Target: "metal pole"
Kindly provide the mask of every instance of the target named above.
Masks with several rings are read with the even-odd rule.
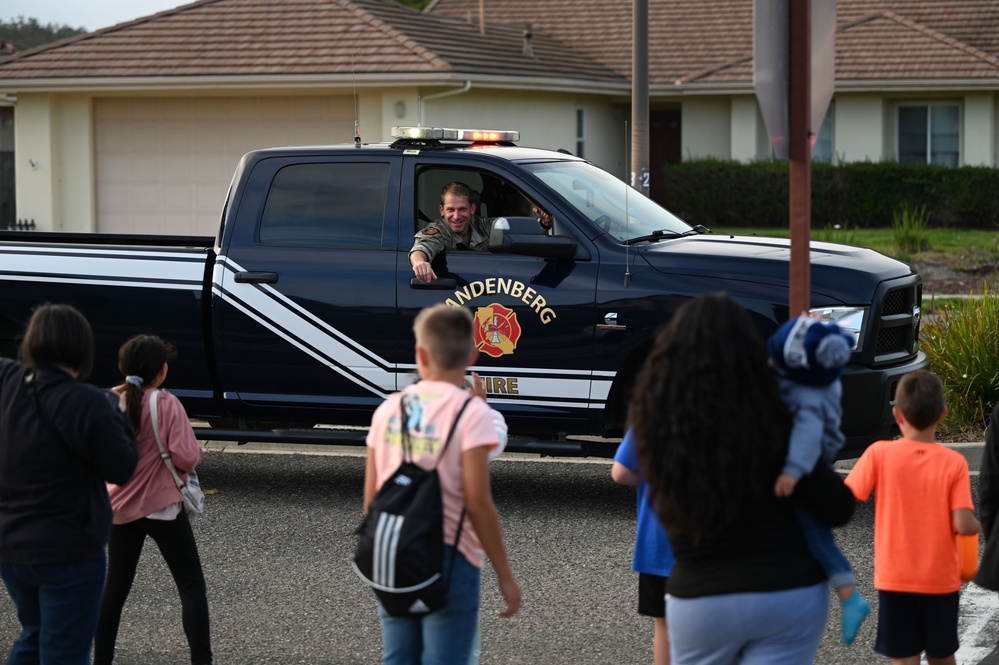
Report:
[[[790,317],[810,309],[810,184],[811,170],[810,155],[811,151],[810,122],[810,24],[810,0],[790,0],[789,81],[789,195],[791,251],[790,258],[790,291],[789,295]]]
[[[650,189],[649,156],[649,97],[648,74],[648,0],[633,0],[633,60],[632,83],[631,185],[643,195],[648,196]]]

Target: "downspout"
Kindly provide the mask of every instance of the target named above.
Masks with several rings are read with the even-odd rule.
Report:
[[[425,97],[419,97],[419,107],[420,111],[419,126],[423,126],[423,101],[434,100],[455,95],[462,94],[469,91],[472,86],[471,80],[467,80],[462,88],[446,91]]]

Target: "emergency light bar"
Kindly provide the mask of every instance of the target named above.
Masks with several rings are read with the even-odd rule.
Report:
[[[446,140],[496,143],[497,142],[515,142],[520,140],[520,131],[500,130],[462,129],[427,127],[393,127],[390,135],[394,138],[421,140]]]

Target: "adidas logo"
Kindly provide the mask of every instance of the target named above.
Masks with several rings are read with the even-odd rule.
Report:
[[[428,613],[431,609],[420,599],[418,599],[409,607],[408,612],[414,614]]]
[[[398,485],[404,486],[408,486],[412,484],[412,479],[409,477],[400,475],[396,477],[394,482]]]

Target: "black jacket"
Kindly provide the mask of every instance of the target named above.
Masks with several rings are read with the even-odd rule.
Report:
[[[995,520],[999,514],[999,404],[991,415],[980,469],[979,486],[979,500],[978,511],[985,543],[978,570],[973,580],[979,586],[993,590],[999,590],[999,531]]]
[[[125,484],[131,476],[137,463],[136,443],[129,420],[107,399],[107,391],[78,381],[58,368],[34,370],[10,359],[0,359],[0,562],[26,564],[71,562],[97,556],[107,543],[113,519],[105,483]],[[39,409],[25,379],[34,372]]]
[[[780,499],[768,492],[752,504],[744,507],[742,517],[718,533],[696,544],[687,534],[669,530],[669,537],[676,561],[669,579],[669,593],[681,599],[723,594],[778,591],[818,584],[827,578],[823,570],[810,552],[790,499]],[[819,464],[813,471],[800,479],[794,491],[794,499],[805,505],[821,523],[831,526],[844,525],[851,517],[857,504],[855,499],[840,477],[826,465]]]

